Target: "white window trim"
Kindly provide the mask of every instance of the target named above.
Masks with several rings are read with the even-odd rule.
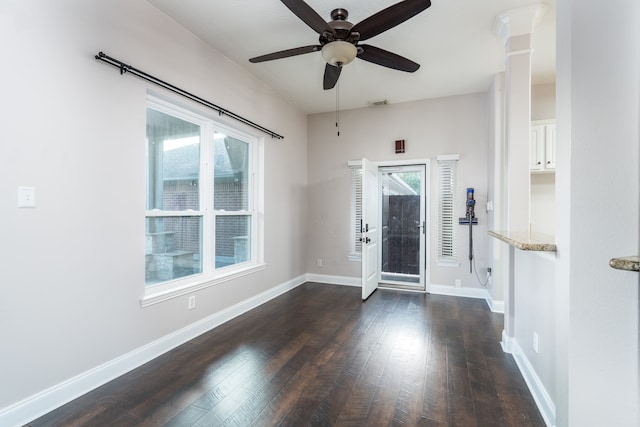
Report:
[[[141,307],[146,307],[192,293],[213,286],[243,277],[266,269],[266,263],[262,262],[253,264],[244,268],[226,272],[226,274],[220,274],[210,280],[195,280],[185,283],[177,283],[184,281],[180,280],[173,281],[168,283],[176,282],[176,285],[173,288],[165,290],[158,289],[154,292],[146,292],[144,297],[140,301]]]
[[[457,163],[460,156],[457,154],[451,154],[449,155],[441,155],[437,156],[437,161],[439,166],[438,177],[439,175],[438,190],[438,227],[437,258],[436,265],[440,267],[459,267],[459,262],[457,259],[457,247],[456,207],[457,179]],[[443,181],[442,183],[443,171],[442,166],[449,165],[453,166],[453,181],[451,214],[451,218],[443,218],[442,204],[443,200]],[[447,255],[442,255],[443,233],[446,231],[451,237],[452,254]],[[447,227],[447,230],[442,229]]]
[[[202,202],[202,194],[206,191],[212,191],[211,184],[206,180],[201,179],[201,205],[205,208],[200,211],[145,211],[145,217],[156,216],[210,216],[208,222],[203,219],[202,244],[203,260],[205,255],[215,253],[214,240],[204,236],[215,236],[215,216],[251,214],[251,261],[215,269],[203,262],[201,273],[149,286],[144,285],[144,294],[140,300],[141,307],[146,307],[251,274],[265,269],[264,252],[264,137],[246,133],[219,121],[207,112],[184,107],[181,103],[165,100],[149,94],[145,106],[200,125],[204,136],[212,136],[215,130],[250,143],[251,181],[249,199],[249,210],[241,211],[212,211]],[[203,155],[213,148],[212,144],[208,143],[203,146]],[[211,165],[206,160],[203,167],[209,169]],[[212,157],[202,155],[205,159]]]

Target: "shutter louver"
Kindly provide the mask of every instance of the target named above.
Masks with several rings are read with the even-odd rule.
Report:
[[[438,260],[441,261],[455,260],[456,254],[455,202],[457,163],[457,159],[453,160],[439,160],[439,190],[438,245]]]
[[[352,211],[351,217],[353,222],[352,225],[353,234],[352,248],[352,252],[357,253],[361,253],[361,244],[360,240],[361,234],[360,230],[362,217],[362,170],[361,166],[350,166],[351,173]]]

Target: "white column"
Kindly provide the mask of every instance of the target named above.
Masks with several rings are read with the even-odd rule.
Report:
[[[547,7],[541,3],[504,12],[495,19],[494,31],[504,39],[506,56],[505,67],[505,162],[504,169],[505,184],[506,228],[510,231],[529,231],[530,174],[528,164],[530,131],[532,39],[532,32],[544,15]]]
[[[530,185],[529,152],[531,95],[532,32],[544,15],[547,8],[544,4],[535,4],[530,6],[509,10],[499,15],[494,23],[494,32],[504,39],[506,59],[505,64],[505,129],[503,179],[501,185],[504,190],[504,206],[495,206],[504,213],[504,224],[507,231],[529,231],[530,217]],[[504,264],[505,272],[504,300],[505,304],[503,342],[504,351],[511,351],[511,339],[515,337],[514,276],[514,268],[513,251],[510,247],[508,258]]]
[[[511,231],[524,231],[529,230],[530,175],[529,163],[530,114],[531,92],[531,33],[509,37],[505,46],[507,55],[505,71],[506,87],[505,109],[506,175],[507,229]]]

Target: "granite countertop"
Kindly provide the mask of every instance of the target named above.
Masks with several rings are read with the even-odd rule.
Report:
[[[630,256],[626,257],[620,257],[611,259],[609,263],[610,266],[615,269],[640,272],[640,256]]]
[[[527,251],[539,251],[556,252],[557,249],[554,236],[546,234],[540,233],[516,232],[514,231],[489,231],[489,235],[503,241],[516,248]]]

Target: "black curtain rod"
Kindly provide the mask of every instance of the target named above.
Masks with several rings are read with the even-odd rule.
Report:
[[[175,86],[124,63],[107,55],[100,51],[94,58],[114,66],[120,69],[120,74],[130,73],[147,81],[162,87],[216,111],[221,115],[225,115],[263,132],[269,135],[273,138],[279,139],[283,139],[284,137],[247,119],[221,107]]]

